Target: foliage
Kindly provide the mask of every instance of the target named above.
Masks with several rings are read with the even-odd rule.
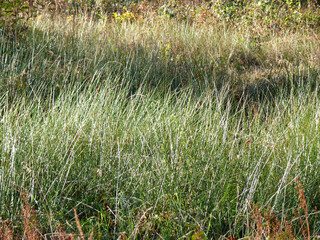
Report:
[[[28,13],[29,11],[29,6],[28,1],[22,0],[9,0],[7,1],[1,1],[0,4],[0,25],[2,25],[6,22],[8,22],[11,24],[16,24],[18,20],[23,18],[23,15]]]

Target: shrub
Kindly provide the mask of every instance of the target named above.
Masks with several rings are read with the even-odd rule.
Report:
[[[7,1],[1,1],[0,4],[0,26],[1,26],[5,23],[9,23],[9,25],[14,25],[21,19],[27,16],[28,15],[30,15],[31,11],[30,11],[32,6],[30,5],[31,1],[21,0],[9,0]]]

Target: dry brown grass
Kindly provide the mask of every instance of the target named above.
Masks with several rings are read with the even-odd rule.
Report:
[[[31,240],[47,239],[56,240],[86,240],[85,234],[83,232],[79,218],[79,217],[75,208],[73,209],[74,211],[75,220],[78,231],[78,233],[68,233],[64,230],[62,226],[58,226],[57,232],[51,233],[42,234],[39,228],[36,215],[36,212],[31,206],[28,199],[28,193],[24,192],[21,196],[22,196],[21,213],[21,220],[23,224],[23,232],[14,233],[13,229],[15,225],[8,220],[0,222],[0,240],[10,240],[24,238],[22,239]],[[90,236],[86,239],[93,240],[94,234],[92,230]]]
[[[296,181],[297,183],[296,189],[298,190],[299,198],[299,205],[300,209],[302,209],[305,218],[303,222],[303,220],[301,215],[298,215],[300,221],[300,225],[301,225],[300,229],[304,237],[304,239],[306,239],[310,240],[310,230],[308,218],[308,213],[307,204],[305,196],[303,187],[298,178],[297,179]]]
[[[296,186],[299,202],[297,210],[294,210],[294,214],[296,215],[296,219],[300,219],[298,224],[294,224],[294,219],[290,221],[285,219],[281,222],[278,217],[277,218],[271,209],[265,210],[252,204],[252,217],[251,215],[252,223],[251,227],[254,233],[251,237],[256,240],[265,239],[288,239],[292,240],[297,239],[301,239],[301,234],[303,239],[308,240],[317,238],[320,236],[315,236],[311,237],[309,224],[308,217],[308,213],[307,202],[305,197],[305,193],[302,185],[298,178],[296,180]],[[293,228],[298,229],[298,232],[294,233]],[[317,213],[312,214],[319,214],[319,212],[315,212]]]
[[[28,195],[26,192],[22,194],[22,199],[23,203],[21,205],[21,218],[23,221],[24,230],[24,234],[23,235],[24,239],[36,240],[40,239],[39,229],[38,226],[36,218],[36,213],[34,209],[32,209],[28,200]]]
[[[14,240],[12,239],[14,239],[13,235],[13,232],[11,228],[11,225],[9,221],[2,221],[0,225],[0,239]]]

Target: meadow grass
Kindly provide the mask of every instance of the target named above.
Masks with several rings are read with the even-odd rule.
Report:
[[[36,214],[37,230],[43,239],[58,231],[77,232],[79,222],[87,238],[93,230],[94,239],[179,239],[213,239],[254,235],[258,228],[253,216],[260,216],[256,209],[269,209],[279,220],[281,228],[290,225],[297,238],[306,235],[296,223],[308,221],[311,236],[320,235],[319,211],[320,203],[319,121],[320,117],[319,82],[320,46],[318,30],[309,28],[290,30],[275,34],[273,29],[265,28],[263,38],[255,32],[221,22],[217,24],[180,22],[161,16],[143,21],[96,21],[77,16],[51,16],[43,14],[29,21],[27,30],[21,34],[11,35],[2,27],[0,34],[0,100],[1,104],[0,135],[0,218],[13,228],[18,236],[22,236],[21,206],[27,198]],[[302,184],[307,206],[303,207],[296,188],[298,178]],[[271,226],[272,221],[266,217],[261,219],[263,226]]]

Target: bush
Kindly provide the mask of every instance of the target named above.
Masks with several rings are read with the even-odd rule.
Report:
[[[10,25],[14,25],[21,19],[29,15],[30,15],[31,11],[30,4],[29,6],[29,1],[23,0],[9,0],[7,1],[1,1],[0,6],[0,25],[1,27],[4,23],[8,23]]]

